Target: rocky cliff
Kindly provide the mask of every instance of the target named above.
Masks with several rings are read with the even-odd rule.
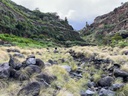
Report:
[[[91,38],[92,41],[94,41],[98,38],[96,37],[102,38],[100,37],[104,37],[108,35],[112,35],[111,36],[118,32],[123,33],[121,34],[125,34],[125,38],[127,38],[128,36],[128,2],[125,3],[121,6],[117,8],[116,8],[111,12],[107,14],[100,16],[96,17],[93,23],[90,25],[87,24],[85,28],[81,30],[83,31],[81,33],[86,36],[88,35],[92,35],[88,37]]]

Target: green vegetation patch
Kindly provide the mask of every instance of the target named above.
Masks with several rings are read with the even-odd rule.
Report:
[[[16,45],[20,47],[39,47],[37,48],[44,47],[51,47],[55,45],[51,42],[41,41],[36,41],[32,39],[28,38],[19,37],[14,35],[4,34],[0,34],[0,39],[4,41],[8,41],[6,42],[13,44],[11,45]]]

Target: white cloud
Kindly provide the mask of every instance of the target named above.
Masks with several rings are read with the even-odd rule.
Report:
[[[57,12],[63,20],[66,16],[67,17],[70,23],[76,28],[76,26],[80,26],[76,29],[81,28],[85,25],[86,20],[87,21],[91,23],[92,23],[93,19],[97,16],[104,14],[105,14],[111,11],[116,7],[120,6],[121,4],[121,2],[125,2],[128,1],[128,0],[11,0],[30,9],[33,10],[36,8],[38,8],[43,12]]]

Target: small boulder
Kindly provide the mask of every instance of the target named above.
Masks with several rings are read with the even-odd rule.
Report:
[[[34,65],[30,65],[24,68],[24,70],[30,75],[32,75],[34,73],[40,73],[41,72],[41,68],[38,66]]]
[[[22,54],[17,52],[12,55],[15,57],[24,58],[26,57]]]
[[[20,50],[16,49],[7,49],[7,52],[15,52],[20,53]]]
[[[40,66],[38,67],[44,68],[45,66],[44,62],[40,59],[36,59],[36,64],[34,65]]]
[[[94,94],[97,94],[95,92],[89,89],[87,91],[86,89],[85,96],[94,96]]]
[[[87,84],[88,87],[91,88],[95,86],[96,84],[93,82],[89,81]]]
[[[29,65],[35,65],[36,63],[36,59],[34,58],[27,58],[26,63],[27,67]]]
[[[36,80],[46,85],[47,86],[49,86],[54,79],[55,81],[56,77],[55,76],[51,76],[47,74],[42,73],[36,76],[37,77]]]
[[[111,85],[113,81],[113,78],[109,76],[105,76],[107,77],[102,78],[98,81],[98,85],[102,87],[112,86]]]
[[[54,53],[59,53],[59,52],[56,47],[54,50]]]
[[[39,83],[37,82],[33,82],[24,87],[19,91],[17,96],[39,96],[40,89],[41,87]]]
[[[0,79],[7,78],[11,77],[10,76],[10,67],[8,63],[3,63],[5,64],[0,64]]]
[[[49,59],[51,60],[48,60],[48,63],[52,64],[50,65],[57,64],[58,64],[57,61],[53,60]]]
[[[99,95],[97,96],[115,96],[115,92],[113,92],[113,91],[102,88],[99,92]]]
[[[128,81],[128,72],[122,70],[116,69],[114,71],[114,76],[117,77],[122,77],[125,83],[126,82]]]
[[[22,66],[22,65],[19,60],[10,55],[9,66],[14,69],[19,70]]]
[[[111,88],[113,91],[116,91],[125,86],[123,85],[125,84],[113,84]]]

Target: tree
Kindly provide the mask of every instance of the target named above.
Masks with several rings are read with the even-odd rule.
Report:
[[[66,16],[65,18],[65,22],[68,23],[68,20]]]
[[[86,28],[90,26],[89,25],[87,21],[86,24]]]

